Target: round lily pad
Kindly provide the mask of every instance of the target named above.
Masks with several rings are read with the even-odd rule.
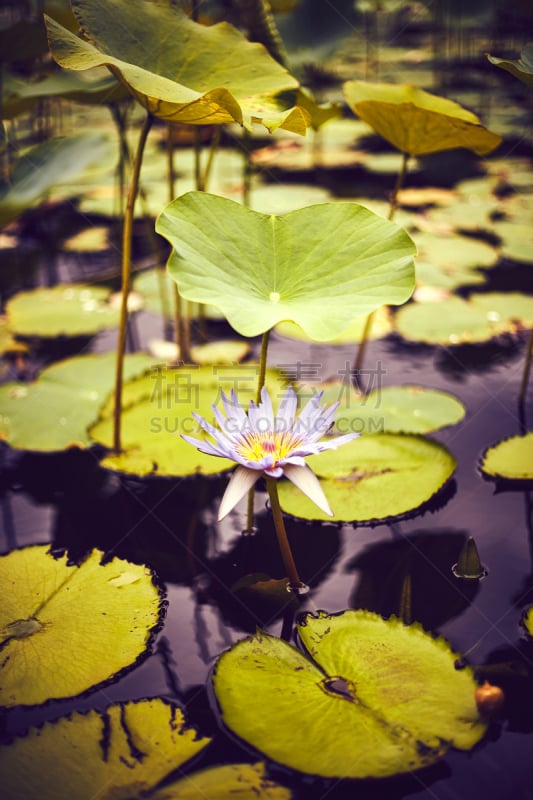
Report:
[[[85,447],[92,444],[86,428],[98,418],[99,409],[113,389],[116,357],[112,352],[100,355],[87,355],[79,356],[56,363],[44,370],[33,383],[6,383],[0,387],[0,437],[15,448],[33,451],[57,451],[73,446]],[[124,373],[126,381],[144,372],[153,364],[153,359],[141,353],[126,355],[124,363]]]
[[[163,615],[162,595],[149,568],[116,558],[102,565],[102,553],[94,550],[78,567],[69,563],[66,556],[55,558],[49,553],[47,546],[33,546],[11,552],[0,558],[0,583],[3,600],[0,610],[0,630],[2,658],[0,665],[0,706],[31,705],[43,703],[52,698],[74,696],[96,686],[135,664],[146,651]]]
[[[412,303],[398,311],[395,317],[395,328],[406,340],[430,344],[453,345],[467,343],[484,342],[501,333],[507,328],[504,324],[489,321],[485,312],[471,303],[458,297],[452,297],[437,303]]]
[[[281,482],[278,487],[282,510],[295,517],[313,520],[327,520],[365,523],[399,516],[415,510],[432,498],[452,476],[456,466],[456,460],[443,445],[423,437],[397,434],[378,434],[359,438],[334,451],[330,451],[305,459],[317,475],[335,515],[331,518],[318,509],[307,497],[289,482]]]
[[[101,464],[110,469],[138,475],[183,476],[200,474],[213,475],[226,471],[236,465],[233,461],[204,454],[182,439],[180,435],[203,435],[193,414],[199,414],[216,425],[212,404],[220,405],[221,391],[228,395],[235,389],[243,408],[256,396],[259,365],[254,363],[232,365],[222,364],[208,366],[186,365],[173,368],[158,365],[148,374],[135,381],[125,384],[123,393],[122,444],[124,452],[118,455],[108,455]],[[111,448],[113,440],[112,403],[111,398],[101,411],[101,419],[88,431],[92,439]],[[268,370],[266,384],[272,398],[282,397],[284,384],[278,373]]]
[[[501,255],[505,258],[521,263],[533,263],[533,232],[530,223],[517,223],[509,221],[494,222],[493,229],[494,233],[501,238]]]
[[[374,312],[370,329],[367,340],[374,340],[382,338],[388,335],[392,330],[391,315],[388,307],[383,306]],[[360,342],[362,340],[368,316],[362,316],[357,319],[351,324],[339,335],[327,343],[329,344],[340,344]],[[300,326],[292,322],[282,322],[277,325],[275,329],[278,334],[293,339],[301,341],[313,341]]]
[[[284,641],[262,632],[239,642],[217,660],[212,680],[223,723],[234,733],[273,760],[302,772],[328,777],[349,778],[386,777],[426,767],[443,757],[450,747],[469,750],[483,737],[486,727],[478,715],[475,699],[476,682],[470,669],[456,670],[457,656],[443,639],[435,639],[418,625],[405,626],[394,618],[387,620],[367,611],[346,611],[334,616],[319,611],[316,616],[307,615],[297,628],[307,656]]]
[[[456,397],[448,393],[415,385],[393,386],[372,388],[372,374],[369,394],[361,395],[355,392],[351,385],[344,382],[333,382],[314,387],[324,391],[323,402],[328,403],[339,402],[335,420],[335,429],[337,433],[356,432],[367,434],[383,432],[396,433],[424,434],[460,422],[465,414],[465,407]]]
[[[482,457],[481,468],[482,472],[493,477],[512,480],[533,480],[533,432],[528,432],[522,436],[514,436],[499,442],[489,448]]]
[[[81,284],[62,284],[49,288],[42,288],[19,293],[8,302],[6,308],[9,329],[19,336],[49,338],[59,336],[79,336],[95,334],[103,329],[118,326],[119,311],[107,303],[112,291],[105,287]]]
[[[167,266],[184,298],[215,305],[222,310],[232,327],[244,336],[257,335],[286,320],[295,321],[311,338],[321,341],[331,339],[340,334],[359,316],[367,314],[385,304],[397,305],[409,298],[414,288],[413,242],[403,229],[354,203],[337,203],[314,205],[279,216],[260,214],[227,199],[200,192],[190,192],[168,205],[158,217],[155,228],[176,248]]]

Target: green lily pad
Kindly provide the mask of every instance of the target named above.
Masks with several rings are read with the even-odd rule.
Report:
[[[79,336],[95,334],[102,329],[118,326],[119,310],[107,303],[112,291],[105,287],[86,284],[60,284],[50,288],[41,288],[25,292],[20,292],[7,303],[6,308],[9,329],[20,336],[50,338],[58,336]]]
[[[78,253],[100,253],[109,251],[110,247],[109,238],[109,227],[102,225],[100,226],[93,226],[74,235],[64,240],[62,244],[62,249],[69,252]]]
[[[44,77],[41,81],[26,82],[8,75],[5,80],[2,108],[2,118],[11,119],[29,110],[39,103],[43,98],[62,98],[81,103],[95,104],[116,102],[125,96],[126,92],[122,85],[110,75],[91,82],[73,73],[66,70]]]
[[[108,153],[111,143],[105,134],[88,132],[70,136],[54,138],[31,148],[14,163],[9,182],[0,192],[0,226],[8,223],[39,201],[54,184],[78,177],[88,166],[99,163]],[[73,188],[71,196],[76,194]]]
[[[0,356],[7,354],[20,353],[24,353],[28,352],[28,346],[22,342],[17,341],[8,330],[6,319],[0,316]]]
[[[455,397],[448,393],[420,386],[412,385],[377,387],[363,396],[355,392],[351,385],[338,381],[314,387],[324,391],[323,400],[327,404],[339,402],[335,420],[335,429],[337,433],[360,432],[366,435],[377,432],[423,434],[456,424],[462,420],[466,412],[464,405]]]
[[[344,84],[344,93],[346,101],[355,114],[365,121],[380,135],[404,153],[415,156],[456,148],[468,148],[480,156],[494,150],[501,142],[501,137],[486,129],[476,115],[452,101],[429,93],[410,85],[400,85],[359,81],[349,81]]]
[[[390,311],[386,306],[382,306],[375,311],[373,315],[371,327],[366,340],[376,340],[384,337],[390,334],[392,330],[392,325]],[[368,316],[364,316],[358,318],[339,335],[327,343],[340,344],[360,342],[362,340]],[[293,322],[282,322],[277,325],[275,329],[277,333],[283,336],[300,341],[314,341],[304,331],[300,326]]]
[[[312,339],[329,340],[340,334],[359,316],[369,313],[384,304],[399,304],[408,299],[414,289],[414,244],[405,231],[360,206],[349,203],[315,205],[279,216],[261,215],[230,200],[199,192],[191,192],[168,205],[158,217],[155,228],[176,248],[167,266],[183,297],[220,307],[233,328],[244,336],[255,336],[286,320],[297,322]]]
[[[149,374],[124,385],[123,396],[122,435],[123,452],[118,455],[110,455],[101,462],[108,469],[137,475],[184,476],[201,474],[212,475],[227,471],[236,465],[233,461],[204,454],[182,439],[180,434],[196,436],[203,434],[192,414],[196,413],[216,424],[211,404],[219,404],[222,390],[227,396],[234,388],[244,408],[255,397],[259,371],[259,364],[248,363],[240,365],[214,365],[208,366],[184,365],[173,369],[162,366],[155,367]],[[111,448],[113,440],[112,397],[101,411],[101,419],[88,431],[92,439]],[[278,373],[268,370],[266,384],[272,398],[281,397],[285,385]]]
[[[55,60],[64,67],[77,71],[106,65],[148,111],[165,120],[195,124],[217,124],[237,122],[250,127],[253,121],[260,121],[270,130],[281,127],[303,135],[309,122],[309,113],[295,104],[298,82],[257,43],[249,43],[237,29],[225,22],[205,27],[192,21],[179,8],[147,3],[142,0],[73,0],[73,10],[87,38],[82,40],[51,19],[46,18],[50,47]]]
[[[399,311],[395,318],[396,329],[405,339],[430,344],[450,345],[485,342],[505,332],[514,332],[517,327],[527,327],[531,325],[532,317],[532,298],[518,293],[490,293],[486,294],[472,295],[467,301],[457,297],[451,297],[440,301],[437,306],[433,302],[425,303],[413,303]]]
[[[0,438],[6,441],[14,448],[36,451],[57,451],[74,445],[83,447],[93,444],[87,433],[87,427],[97,419],[99,409],[113,388],[116,357],[113,352],[100,355],[89,355],[79,356],[59,362],[45,369],[34,383],[6,383],[0,387]],[[125,357],[124,373],[126,381],[147,370],[153,363],[153,359],[143,354],[132,354]]]
[[[443,445],[420,436],[381,433],[370,436],[364,436],[346,444],[337,451],[329,451],[306,459],[308,464],[317,475],[334,512],[334,517],[329,517],[318,509],[306,496],[286,481],[279,484],[281,509],[292,516],[305,519],[356,522],[368,522],[396,517],[412,512],[430,500],[452,476],[456,466],[456,460]],[[355,417],[348,425],[349,430],[361,431],[360,421]],[[381,412],[377,410],[375,424],[379,423]],[[347,432],[345,425],[342,432]]]
[[[499,442],[489,448],[482,457],[481,468],[482,472],[493,477],[511,480],[533,480],[533,431],[521,436],[514,436]]]
[[[441,759],[451,746],[468,751],[480,740],[486,729],[477,712],[475,697],[476,684],[471,669],[456,670],[456,655],[445,640],[433,638],[418,625],[405,626],[394,618],[387,620],[367,611],[346,611],[334,616],[319,611],[316,616],[307,615],[297,629],[307,656],[286,642],[262,632],[239,642],[218,659],[212,680],[223,722],[234,733],[277,762],[299,771],[327,777],[350,778],[385,777],[420,769]]]
[[[522,622],[529,636],[533,638],[533,606],[530,606],[525,612],[522,618]]]
[[[246,341],[233,339],[231,340],[218,340],[200,345],[195,345],[190,348],[192,361],[196,364],[203,365],[229,365],[241,362],[250,353],[250,346]],[[167,364],[175,364],[180,361],[179,347],[176,343],[163,340],[155,340],[148,341],[148,350],[157,359]]]
[[[266,778],[265,764],[232,764],[196,772],[156,790],[156,785],[205,749],[211,742],[210,738],[200,736],[187,722],[180,708],[158,698],[111,705],[103,712],[74,713],[30,730],[26,736],[15,739],[11,745],[0,747],[0,777],[9,797],[23,797],[27,800],[57,800],[59,796],[75,800],[91,800],[95,798],[119,798],[149,796],[155,800],[222,800],[229,797],[248,798],[252,796],[269,800],[289,800],[291,792]]]
[[[507,221],[495,222],[493,228],[493,232],[501,238],[501,255],[505,258],[522,263],[533,264],[533,233],[530,223],[518,223]]]
[[[141,295],[144,300],[144,309],[154,313],[161,314],[167,318],[174,319],[174,285],[166,270],[159,268],[154,268],[138,273],[133,279],[133,290]],[[196,319],[200,314],[200,306],[196,303],[185,303],[183,313],[191,319]],[[221,312],[213,306],[203,306],[202,307],[202,315],[209,319],[223,319]]]
[[[507,71],[527,85],[533,87],[533,42],[524,47],[521,56],[518,60],[514,60],[504,59],[487,54],[487,58],[492,64],[501,68]]]
[[[11,552],[0,558],[0,582],[4,599],[0,611],[0,630],[2,657],[0,664],[0,705],[7,706],[41,704],[50,699],[77,695],[109,679],[117,673],[133,666],[146,651],[155,630],[162,618],[162,597],[148,568],[115,558],[103,566],[101,559],[103,554],[95,550],[78,566],[70,565],[66,556],[56,559],[48,551],[48,546],[33,546]]]

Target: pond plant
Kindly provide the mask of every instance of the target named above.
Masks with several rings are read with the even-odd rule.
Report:
[[[533,326],[532,298],[497,283],[510,280],[502,227],[515,211],[527,228],[533,171],[523,163],[524,194],[509,190],[501,163],[472,160],[474,178],[440,187],[425,186],[424,158],[461,148],[485,157],[503,142],[463,105],[408,83],[391,83],[389,44],[380,42],[380,84],[353,80],[354,58],[330,53],[331,102],[319,107],[299,79],[292,45],[282,41],[273,13],[297,8],[297,1],[48,0],[37,4],[36,85],[7,74],[3,94],[3,174],[0,217],[7,238],[31,229],[34,210],[48,214],[47,197],[78,197],[90,183],[85,167],[132,172],[121,222],[119,309],[113,301],[114,274],[95,287],[90,272],[67,284],[63,260],[47,275],[46,288],[23,285],[3,295],[0,352],[6,355],[0,389],[0,510],[7,550],[0,560],[0,781],[8,799],[231,798],[404,797],[416,792],[465,794],[465,783],[484,779],[483,754],[530,724],[532,607],[529,550],[533,545],[531,433],[526,426],[530,341],[520,382],[518,415],[508,409],[522,334]],[[276,211],[248,207],[267,150],[294,171],[308,131],[321,129],[324,149],[339,134],[351,163],[337,186],[314,186],[311,203],[295,188]],[[100,103],[132,97],[129,108],[112,106],[119,137],[117,159],[101,130],[57,136],[48,113],[37,128],[51,137],[12,156],[15,135],[31,141],[17,120],[35,119],[42,98],[81,99],[84,69],[98,76],[84,88]],[[385,160],[374,170],[363,144],[371,130],[401,153],[401,168],[387,206],[351,197],[355,182],[370,174],[375,202],[394,174]],[[179,297],[175,326],[179,341],[151,345],[153,356],[139,351],[158,324],[162,250],[168,254],[167,273]],[[249,187],[216,181],[216,163],[244,130]],[[136,227],[135,209],[142,182],[158,184],[157,218]],[[360,1],[368,32],[383,9],[398,19],[412,4]],[[191,144],[191,174],[172,157],[179,123]],[[490,59],[530,84],[530,48],[518,62]],[[156,241],[134,280],[135,235]],[[368,72],[377,67],[377,41],[357,40]],[[312,153],[312,180],[334,183],[331,172]],[[203,320],[191,342],[179,305],[185,316]],[[211,147],[204,170],[200,158],[204,130]],[[355,338],[362,342],[354,363],[344,354]],[[132,337],[132,301],[138,293],[138,327]],[[376,365],[364,370],[366,346],[376,354]],[[128,116],[140,129],[133,150]],[[452,225],[444,213],[452,208],[463,218]],[[353,2],[340,0],[335,6],[352,15]],[[525,523],[514,499],[524,493]],[[325,14],[319,3],[307,0],[312,14]],[[53,530],[43,542],[41,519]],[[52,194],[60,177],[72,183]],[[500,438],[488,447],[489,426]]]

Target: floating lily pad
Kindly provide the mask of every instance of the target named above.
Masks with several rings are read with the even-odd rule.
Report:
[[[191,358],[195,364],[204,365],[209,364],[218,365],[239,363],[250,353],[250,346],[246,341],[232,340],[217,340],[200,345],[195,345],[190,348]],[[176,343],[162,340],[149,340],[148,345],[149,352],[156,358],[168,364],[174,364],[179,362],[179,348]]]
[[[414,385],[378,387],[372,390],[372,375],[370,375],[370,391],[364,397],[356,393],[351,386],[345,382],[334,382],[314,387],[324,391],[323,402],[328,403],[339,402],[335,422],[335,429],[339,434],[354,431],[366,434],[381,432],[396,433],[423,434],[456,424],[462,420],[465,414],[465,408],[459,400],[449,393]]]
[[[390,311],[385,305],[373,312],[372,324],[366,340],[374,340],[382,338],[388,335],[392,330],[392,325]],[[327,343],[330,344],[341,344],[359,342],[362,340],[368,316],[364,316],[357,319],[339,335]],[[300,326],[292,322],[282,322],[277,325],[275,329],[278,334],[293,339],[301,341],[314,341],[304,331]]]
[[[0,438],[7,441],[14,448],[36,451],[57,451],[72,446],[88,446],[92,443],[87,433],[88,426],[96,420],[101,406],[113,388],[116,356],[113,352],[101,355],[89,355],[79,356],[54,364],[43,371],[34,383],[8,383],[0,386]],[[124,368],[126,381],[147,370],[153,363],[153,359],[143,354],[126,355]]]
[[[501,68],[507,71],[527,85],[533,87],[533,42],[524,47],[521,56],[518,60],[510,60],[497,57],[487,54],[487,58],[492,64]]]
[[[9,183],[0,188],[0,225],[4,225],[16,218],[26,209],[34,205],[54,184],[76,178],[89,166],[97,163],[109,153],[110,141],[104,134],[88,132],[70,136],[54,138],[31,148],[14,163]],[[77,193],[72,189],[70,196]]]
[[[525,612],[522,618],[522,622],[529,636],[533,638],[533,606],[530,606]]]
[[[529,432],[522,436],[513,436],[492,446],[485,452],[481,464],[481,470],[488,475],[498,478],[512,480],[533,480],[533,432]]]
[[[62,244],[62,249],[75,253],[93,253],[109,251],[110,246],[109,239],[109,228],[103,225],[101,226],[93,226],[74,235],[66,239]]]
[[[144,298],[144,309],[164,316],[173,320],[175,316],[174,307],[174,284],[165,269],[155,268],[138,273],[133,280],[133,290],[139,293]],[[200,306],[196,303],[184,302],[182,313],[192,319],[196,319],[200,313]],[[213,306],[203,305],[202,310],[202,315],[209,319],[224,319],[223,314]]]
[[[533,263],[533,233],[531,225],[527,223],[524,224],[506,221],[493,223],[493,232],[501,238],[501,255],[505,258],[522,263]]]
[[[212,680],[224,724],[234,733],[273,760],[293,769],[326,777],[351,778],[386,777],[419,769],[440,760],[451,746],[469,751],[480,739],[487,728],[478,715],[474,694],[477,687],[471,669],[456,670],[456,655],[445,640],[433,638],[418,625],[405,626],[394,618],[387,620],[367,611],[346,611],[334,616],[321,611],[315,616],[307,615],[297,629],[308,656],[284,641],[262,632],[239,642],[218,659]]]
[[[8,330],[6,319],[0,316],[0,355],[19,353],[19,354],[28,352],[28,346],[22,342],[17,341]]]
[[[242,365],[215,365],[207,366],[185,365],[173,369],[162,366],[155,367],[149,374],[124,385],[123,396],[122,433],[123,454],[107,456],[101,464],[108,469],[137,475],[184,476],[200,474],[213,475],[226,471],[234,466],[234,462],[223,458],[217,458],[201,453],[181,438],[180,434],[203,435],[193,415],[196,413],[216,424],[211,404],[219,405],[222,390],[228,395],[234,388],[243,407],[247,406],[250,399],[255,399],[260,365],[247,363]],[[92,439],[111,448],[113,440],[112,404],[111,400],[103,407],[101,419],[88,431]],[[266,384],[271,396],[280,398],[283,393],[284,384],[277,372],[268,371]]]
[[[112,292],[106,287],[82,284],[60,284],[50,288],[42,288],[19,293],[8,302],[6,308],[9,329],[20,336],[50,338],[58,336],[80,336],[94,334],[103,329],[117,326],[119,317],[119,310],[110,306],[107,302]]]
[[[395,322],[396,328],[401,335],[408,340],[433,344],[450,345],[485,342],[502,333],[515,331],[517,327],[527,326],[531,325],[532,305],[532,298],[516,293],[491,293],[474,295],[467,300],[456,297],[441,300],[437,306],[434,302],[424,303],[413,303],[396,313]]]
[[[340,334],[359,316],[369,313],[384,304],[400,304],[410,296],[414,287],[414,244],[405,231],[360,206],[350,203],[321,204],[290,212],[279,217],[260,214],[229,200],[200,192],[190,192],[167,206],[157,219],[156,228],[176,248],[168,263],[169,273],[177,282],[181,295],[190,300],[212,304],[222,309],[230,324],[242,335],[253,336],[270,329],[283,320],[295,321],[314,340],[329,340]]]
[[[295,104],[298,82],[257,43],[248,42],[237,29],[225,22],[209,26],[194,23],[180,8],[147,3],[139,0],[73,0],[73,10],[87,38],[82,40],[51,19],[46,20],[52,55],[61,66],[75,70],[107,66],[149,112],[165,120],[195,124],[216,124],[237,122],[250,127],[253,121],[260,121],[270,130],[281,127],[303,135],[309,122],[309,113]]]
[[[328,202],[331,198],[331,193],[325,189],[318,186],[275,183],[276,184],[255,187],[251,195],[250,209],[267,214],[282,214],[315,204]]]
[[[162,617],[162,597],[148,568],[115,558],[103,566],[101,559],[103,554],[95,550],[78,566],[70,565],[66,556],[55,559],[48,551],[48,546],[33,546],[11,552],[0,558],[0,578],[3,600],[0,617],[2,659],[0,663],[0,705],[7,706],[41,704],[52,698],[73,696],[94,687],[133,665],[144,654]]]
[[[501,137],[485,129],[478,117],[455,102],[429,93],[410,85],[400,85],[359,81],[349,81],[344,84],[345,99],[354,113],[370,125],[380,135],[404,153],[416,156],[460,147],[467,148],[479,155],[483,155],[491,151],[501,143]]]
[[[404,515],[417,509],[432,498],[452,476],[456,466],[456,460],[443,445],[420,436],[384,434],[362,437],[346,444],[337,451],[326,452],[308,458],[307,462],[317,475],[335,515],[330,518],[322,512],[304,495],[288,482],[279,483],[279,493],[282,509],[292,516],[305,519],[356,522],[364,523]],[[360,422],[355,418],[348,423],[348,430],[361,431]],[[381,412],[377,409],[374,424],[378,426]],[[342,432],[348,432],[345,425]]]

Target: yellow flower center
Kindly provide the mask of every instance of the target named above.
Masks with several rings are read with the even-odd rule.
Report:
[[[264,432],[266,433],[250,433],[243,436],[242,440],[237,446],[237,451],[247,460],[254,462],[258,462],[269,455],[273,456],[273,463],[276,464],[287,457],[293,451],[302,445],[302,440],[289,433]]]

